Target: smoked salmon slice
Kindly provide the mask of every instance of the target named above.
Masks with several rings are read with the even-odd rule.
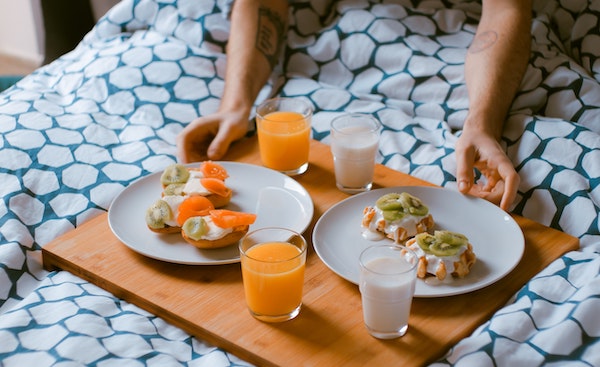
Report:
[[[200,170],[205,178],[214,178],[218,179],[222,181],[229,177],[227,170],[221,165],[212,161],[205,161],[200,165]]]
[[[254,223],[256,219],[256,214],[243,212],[239,212],[225,209],[217,209],[213,210],[210,210],[209,214],[214,224],[222,228],[232,228],[240,226],[250,225]]]
[[[204,216],[208,215],[211,211],[215,209],[214,206],[210,200],[203,196],[191,196],[186,199],[180,204],[179,208],[179,212],[177,218],[177,222],[179,226],[183,226],[183,224],[188,218],[196,216]]]
[[[223,180],[216,178],[200,178],[200,182],[204,188],[205,188],[213,194],[221,196],[226,197],[230,194],[231,190],[225,184]]]

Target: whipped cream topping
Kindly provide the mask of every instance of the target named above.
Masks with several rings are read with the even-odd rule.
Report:
[[[415,252],[418,258],[426,257],[427,263],[427,273],[435,275],[439,266],[443,261],[448,275],[455,271],[454,263],[461,261],[460,257],[465,250],[466,252],[467,246],[465,245],[461,246],[459,250],[455,255],[449,256],[438,256],[430,253],[426,253],[416,242],[406,246]]]
[[[204,240],[215,240],[219,239],[232,232],[234,230],[231,228],[222,228],[216,225],[212,220],[211,216],[205,216],[203,217],[209,229],[201,238]]]
[[[200,171],[190,170],[190,176],[184,186],[183,191],[184,195],[191,195],[193,194],[206,196],[212,193],[204,187],[201,183],[201,178],[204,178],[204,175]]]
[[[418,233],[417,229],[417,225],[425,216],[417,216],[408,214],[401,218],[393,221],[386,221],[383,216],[383,212],[377,207],[373,207],[375,214],[366,228],[364,225],[363,237],[369,240],[377,240],[382,238],[381,228],[385,233],[398,233],[398,228],[402,228],[407,231],[408,237],[413,237]]]
[[[172,215],[170,219],[164,222],[167,226],[178,227],[177,218],[179,211],[179,207],[186,197],[179,195],[167,195],[160,198],[169,205]]]

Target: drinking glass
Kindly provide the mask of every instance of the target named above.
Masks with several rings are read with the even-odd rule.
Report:
[[[312,106],[302,98],[290,98],[282,97],[266,100],[256,108],[256,116],[257,130],[261,160],[265,166],[291,176],[304,173],[308,168],[309,151],[311,135]]]
[[[281,322],[295,318],[300,312],[302,300],[307,244],[302,235],[289,229],[273,227],[267,227],[250,232],[240,240],[239,247],[240,251],[242,275],[246,301],[249,311],[255,318],[267,322]]]
[[[377,245],[365,249],[361,254],[359,259],[360,267],[360,274],[359,287],[361,294],[364,322],[370,334],[378,339],[390,339],[403,336],[407,332],[409,316],[416,282],[416,273],[418,258],[414,252],[406,247],[398,245]]]
[[[354,194],[370,190],[372,186],[375,164],[375,160],[379,141],[380,121],[369,115],[356,113],[340,115],[331,121],[331,149],[333,154],[336,185],[340,190],[350,194]]]

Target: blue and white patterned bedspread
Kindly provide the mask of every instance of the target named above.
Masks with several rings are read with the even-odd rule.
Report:
[[[224,0],[124,0],[105,15],[76,49],[34,73],[0,95],[0,366],[95,365],[144,366],[165,365],[210,366],[248,365],[230,354],[194,338],[150,314],[66,272],[45,272],[41,265],[41,248],[49,241],[107,210],[113,198],[131,182],[175,162],[175,136],[193,118],[216,111],[221,93],[226,59],[224,50],[229,30],[227,14],[229,3]],[[598,219],[600,196],[600,1],[535,1],[530,64],[506,124],[503,142],[522,179],[513,212],[578,237],[582,248],[558,259],[524,286],[507,306],[452,349],[437,365],[474,366],[600,365],[600,232]],[[334,115],[349,111],[372,113],[385,125],[378,160],[387,166],[449,188],[455,188],[454,148],[468,104],[463,75],[464,55],[476,29],[481,7],[475,0],[429,1],[306,0],[293,2],[284,60],[258,99],[271,95],[306,96],[315,106],[313,137],[328,144],[328,123]]]

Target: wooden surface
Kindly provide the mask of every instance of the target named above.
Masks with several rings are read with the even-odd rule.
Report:
[[[296,319],[280,324],[263,323],[252,318],[246,308],[239,264],[212,266],[193,266],[172,264],[147,258],[130,250],[111,234],[105,213],[43,247],[43,259],[45,268],[67,270],[164,319],[194,335],[257,365],[303,366],[383,366],[419,366],[438,359],[451,347],[485,321],[533,276],[565,252],[578,248],[578,239],[520,217],[515,218],[525,233],[526,245],[524,258],[510,274],[491,286],[468,294],[439,298],[418,298],[414,300],[407,334],[400,339],[384,341],[370,337],[363,324],[360,296],[357,286],[339,277],[323,264],[312,248],[309,249],[302,312]],[[315,216],[304,237],[310,241],[314,224],[329,207],[348,196],[336,189],[332,171],[333,165],[329,147],[317,142],[312,142],[309,170],[297,179],[310,193],[315,205]],[[417,179],[381,166],[376,167],[375,187],[428,184]],[[227,159],[260,164],[255,138],[237,144]]]

